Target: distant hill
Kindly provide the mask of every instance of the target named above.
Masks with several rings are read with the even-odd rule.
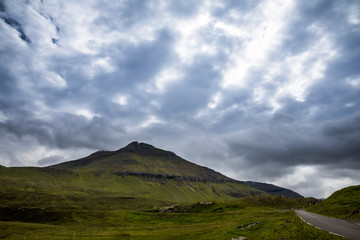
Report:
[[[263,191],[271,195],[284,196],[290,197],[293,198],[304,198],[303,196],[289,189],[284,188],[271,184],[264,183],[251,181],[246,181],[246,184],[250,186]]]
[[[360,185],[355,186],[351,186],[337,191],[320,203],[310,207],[306,210],[333,217],[352,220],[360,220]]]

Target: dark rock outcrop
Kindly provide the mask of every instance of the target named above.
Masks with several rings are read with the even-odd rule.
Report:
[[[242,183],[242,182],[230,179],[223,179],[211,177],[185,176],[173,175],[169,174],[153,173],[142,172],[120,171],[112,172],[112,174],[114,174],[118,176],[133,176],[141,178],[143,180],[159,182],[163,182],[169,180],[177,181],[194,182],[201,182],[205,183],[210,182],[218,183],[235,182]]]

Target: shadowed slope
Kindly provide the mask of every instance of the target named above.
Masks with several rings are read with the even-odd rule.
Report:
[[[248,181],[246,181],[246,184],[250,186],[263,191],[271,195],[284,196],[290,197],[293,198],[303,198],[303,196],[289,189],[284,188],[270,184],[258,182]]]

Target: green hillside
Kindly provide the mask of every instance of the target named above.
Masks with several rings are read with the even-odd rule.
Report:
[[[103,208],[120,209],[143,208],[155,206],[164,203],[189,203],[201,201],[226,201],[248,196],[267,195],[267,193],[240,181],[233,180],[211,169],[197,165],[181,158],[172,152],[162,150],[145,143],[134,142],[116,151],[99,151],[81,159],[41,168],[32,167],[0,168],[0,207],[6,208],[11,207],[16,208],[20,206],[32,207],[61,208],[75,207],[88,208],[92,207],[98,203]],[[129,201],[134,199],[138,201]]]
[[[192,176],[206,179],[221,180],[231,180],[231,179],[213,170],[190,162],[176,155],[175,153],[156,148],[154,146],[144,143],[133,142],[125,147],[116,151],[100,151],[81,159],[50,166],[52,168],[73,170],[78,172],[91,171],[131,172],[152,173],[173,175],[180,176]]]
[[[316,229],[302,222],[293,211],[287,209],[305,207],[315,203],[316,199],[295,199],[282,196],[273,196],[239,181],[231,179],[213,170],[189,162],[170,152],[159,149],[147,144],[134,142],[117,151],[100,151],[84,158],[43,168],[31,167],[0,167],[0,239],[111,239],[230,239],[244,236],[250,239],[341,239]]]
[[[75,208],[88,209],[143,209],[175,203],[189,203],[201,201],[220,201],[233,200],[241,197],[267,194],[238,181],[233,180],[215,171],[189,162],[170,152],[159,149],[147,144],[134,142],[117,151],[100,151],[82,159],[63,163],[43,168],[30,167],[0,168],[0,207],[9,211],[22,207],[29,207],[63,209]]]
[[[0,206],[8,205],[17,206],[32,206],[31,203],[35,206],[40,202],[48,207],[59,207],[58,205],[68,204],[76,206],[78,204],[84,204],[82,199],[84,197],[90,201],[95,201],[99,198],[104,199],[121,198],[137,198],[171,202],[189,202],[219,200],[229,200],[250,195],[259,195],[264,193],[244,184],[235,182],[212,182],[188,181],[160,179],[144,179],[134,176],[120,176],[107,172],[98,173],[96,172],[74,172],[67,170],[63,170],[47,168],[0,168],[0,179],[1,183],[0,188],[1,195]],[[48,199],[66,199],[66,201],[48,201]],[[127,206],[120,205],[114,207],[122,209]],[[67,199],[66,196],[72,196]],[[9,197],[12,201],[8,201]]]
[[[360,220],[360,185],[356,185],[358,186],[353,186],[342,189],[337,191],[320,203],[306,209],[320,214],[333,217],[351,220]]]

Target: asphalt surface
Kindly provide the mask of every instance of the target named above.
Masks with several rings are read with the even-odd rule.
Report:
[[[323,216],[313,213],[302,210],[295,210],[296,214],[304,221],[309,224],[319,229],[327,231],[333,234],[338,235],[345,237],[349,239],[358,240],[360,240],[360,222],[349,222],[344,220],[333,218]]]

